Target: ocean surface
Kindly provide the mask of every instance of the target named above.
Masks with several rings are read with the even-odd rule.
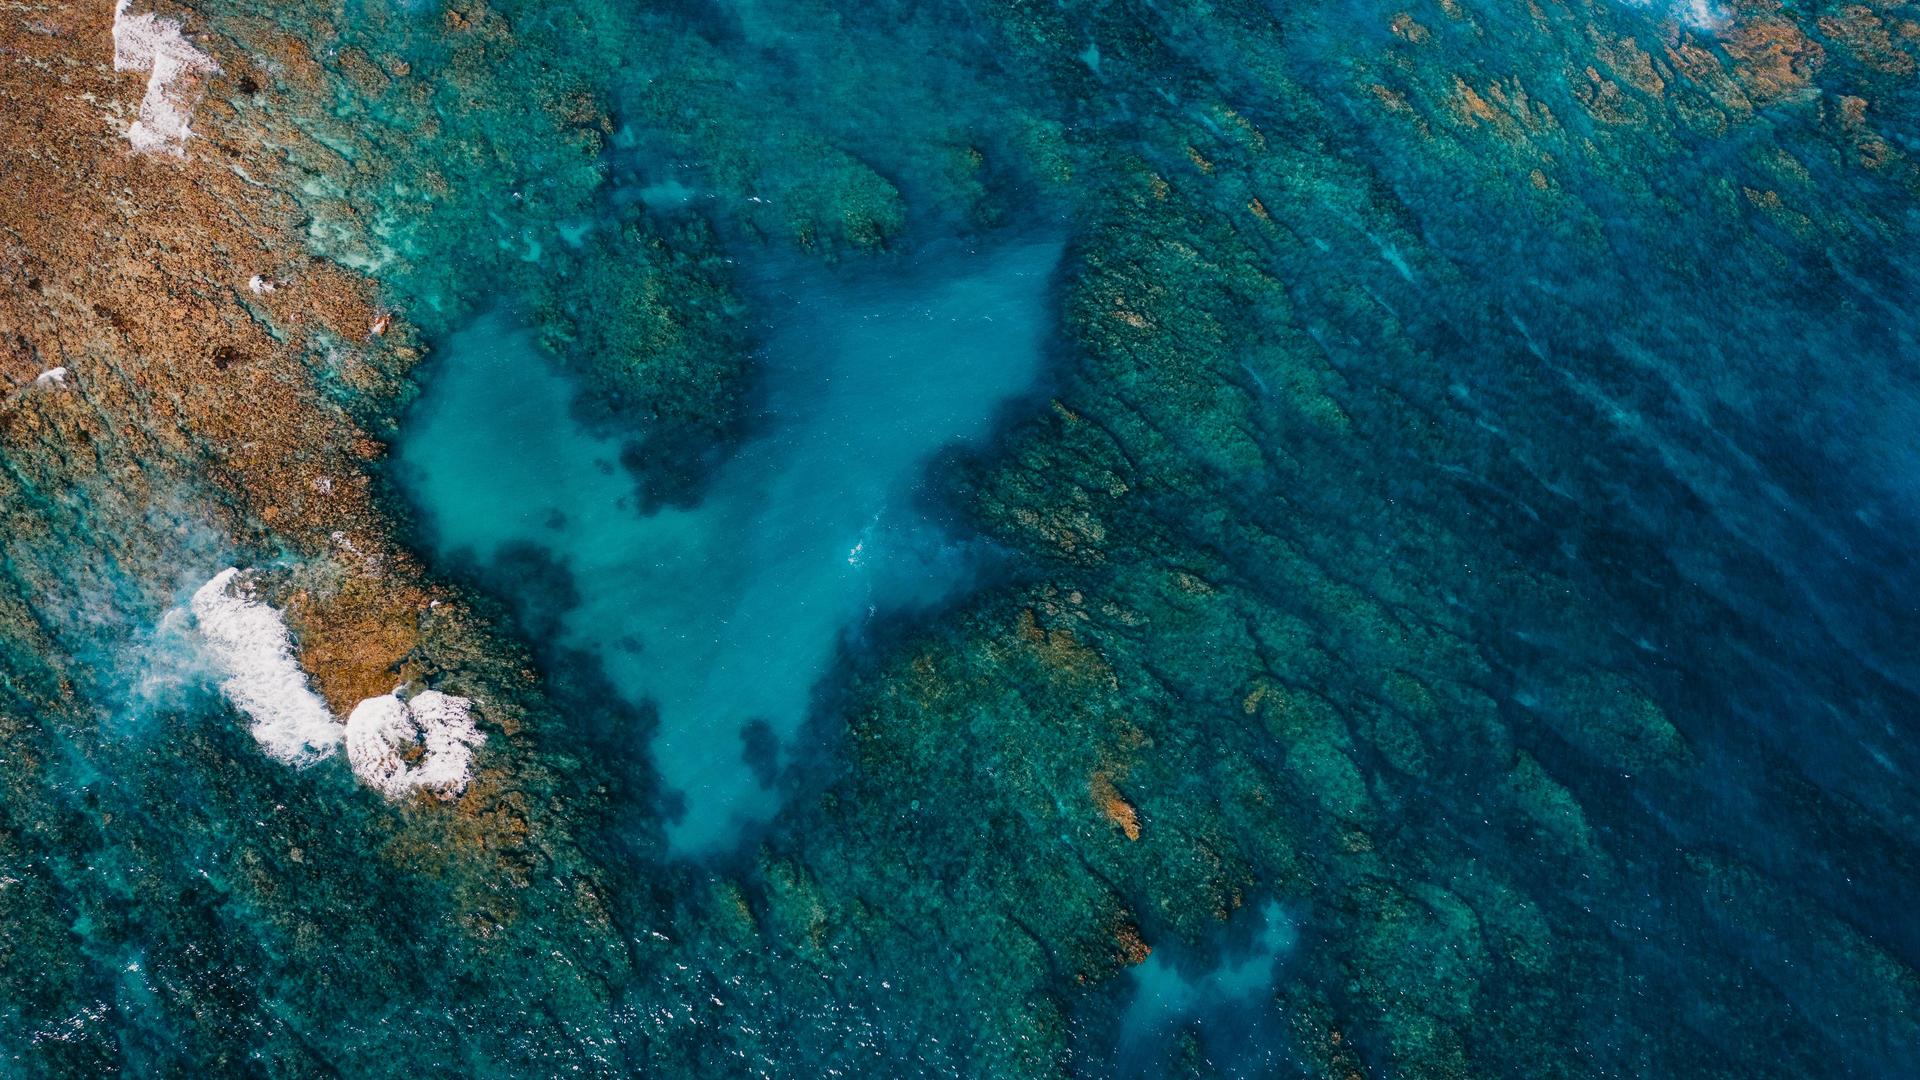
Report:
[[[594,664],[630,705],[657,713],[650,755],[661,782],[678,797],[668,835],[676,851],[709,853],[738,845],[743,822],[764,823],[778,808],[777,777],[842,644],[863,644],[875,619],[933,607],[966,585],[992,553],[931,517],[933,458],[986,434],[1004,402],[1030,391],[1038,374],[1050,285],[1061,245],[1042,241],[980,252],[951,245],[903,260],[887,274],[802,271],[760,281],[764,327],[755,365],[761,391],[751,433],[690,507],[649,505],[620,436],[586,427],[572,412],[575,387],[504,313],[485,315],[451,338],[410,418],[397,462],[401,482],[423,515],[432,549],[548,620],[538,643]]]
[[[1434,0],[1399,9],[1330,2],[555,0],[182,0],[164,11],[217,60],[185,152],[214,155],[229,123],[276,149],[311,259],[360,272],[419,353],[398,393],[374,394],[324,350],[299,389],[370,431],[364,475],[395,541],[435,584],[380,716],[323,698],[303,603],[366,561],[343,531],[321,552],[269,521],[230,527],[218,469],[137,498],[28,426],[0,425],[0,974],[0,1076],[505,1076],[1920,1077],[1920,168],[1920,11],[1903,4]]]

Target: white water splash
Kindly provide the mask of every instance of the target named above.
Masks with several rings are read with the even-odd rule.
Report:
[[[1709,0],[1684,0],[1673,7],[1674,14],[1683,22],[1700,29],[1713,30],[1725,25],[1728,19],[1728,13],[1724,7]]]
[[[1662,8],[1681,24],[1702,30],[1712,31],[1724,26],[1728,20],[1728,13],[1723,5],[1712,0],[1625,0],[1628,6],[1644,8]]]
[[[115,47],[114,62],[115,70],[151,72],[137,118],[126,134],[135,151],[184,156],[192,109],[204,91],[205,77],[220,70],[214,60],[188,43],[182,35],[182,23],[153,14],[129,15],[130,0],[118,0],[112,32]]]
[[[69,374],[67,367],[62,366],[47,370],[38,375],[34,381],[36,387],[48,389],[54,389],[66,387]]]
[[[226,676],[220,687],[232,703],[251,718],[250,734],[269,756],[293,766],[306,766],[333,755],[344,734],[320,697],[311,689],[294,656],[290,636],[279,611],[256,598],[236,567],[222,570],[193,594],[190,606],[216,667]]]
[[[391,799],[401,799],[416,791],[427,791],[442,799],[452,799],[465,790],[471,780],[472,749],[485,741],[473,722],[470,699],[427,690],[404,702],[396,695],[365,699],[350,713],[346,728],[346,753],[354,772],[361,780]],[[417,763],[409,765],[402,752],[417,747],[422,752]]]

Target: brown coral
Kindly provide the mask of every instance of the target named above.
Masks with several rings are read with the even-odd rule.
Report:
[[[1782,18],[1761,18],[1736,24],[1726,30],[1722,42],[1724,49],[1735,62],[1733,70],[1736,79],[1757,104],[1764,105],[1790,98],[1809,90],[1813,77],[1825,62],[1825,50],[1794,23]]]
[[[1142,833],[1136,809],[1120,794],[1108,772],[1096,770],[1089,780],[1089,794],[1106,819],[1120,829],[1129,841],[1137,841]]]

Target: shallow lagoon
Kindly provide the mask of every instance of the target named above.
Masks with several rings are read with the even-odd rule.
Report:
[[[644,511],[635,476],[621,465],[625,440],[581,423],[573,408],[577,387],[503,311],[488,315],[455,336],[432,368],[398,449],[399,473],[443,554],[486,569],[537,550],[566,572],[578,601],[560,613],[558,646],[594,657],[630,704],[659,712],[654,758],[665,786],[685,797],[685,813],[669,831],[676,849],[697,853],[726,847],[742,821],[765,820],[778,804],[773,775],[840,643],[877,615],[938,601],[964,585],[984,552],[939,527],[924,505],[929,461],[943,449],[985,434],[1002,404],[1032,385],[1040,368],[1050,273],[1060,257],[1059,244],[1040,241],[986,251],[938,244],[897,270],[840,275],[815,270],[764,281],[765,344],[760,359],[765,408],[756,433],[718,473],[696,505]],[[551,578],[521,578],[507,588],[547,588]]]

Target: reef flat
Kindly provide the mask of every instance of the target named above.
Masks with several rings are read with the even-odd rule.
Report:
[[[409,0],[0,0],[0,1072],[10,1075],[1904,1076],[1920,1058],[1920,798],[1920,608],[1920,375],[1915,366],[1920,15],[1904,2],[1425,0],[1402,8],[1268,3]]]

